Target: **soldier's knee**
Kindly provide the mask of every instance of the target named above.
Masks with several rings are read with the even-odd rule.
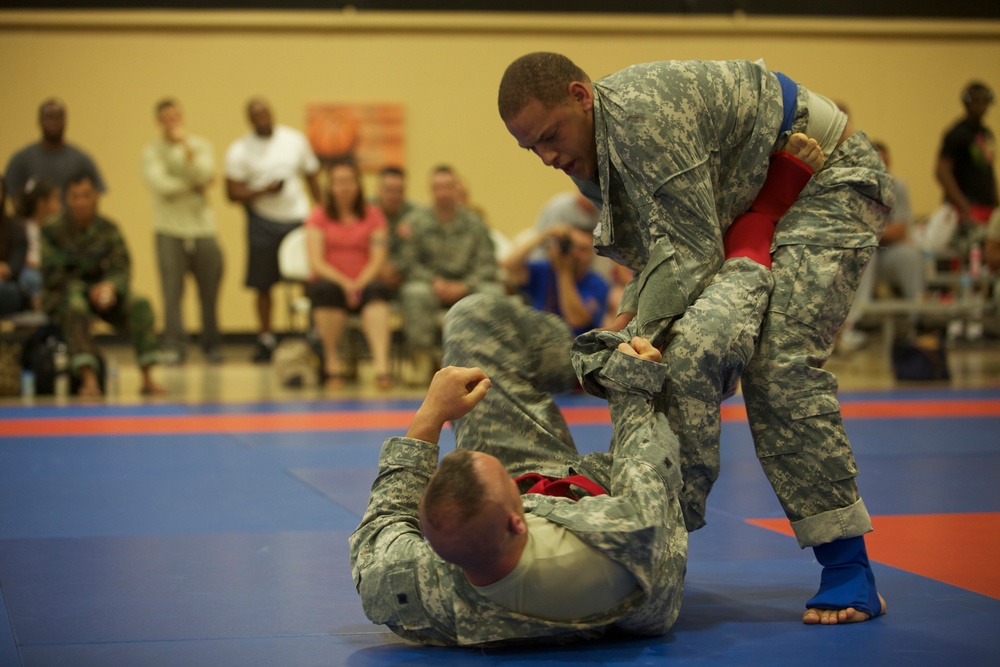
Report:
[[[404,282],[400,289],[400,297],[404,300],[415,300],[425,299],[433,295],[430,283],[425,281],[411,281]]]
[[[154,322],[154,316],[151,304],[147,298],[139,296],[131,296],[129,303],[129,322],[130,326],[142,329],[152,327]]]
[[[474,293],[463,298],[453,305],[448,311],[445,318],[446,326],[450,322],[460,321],[487,320],[502,316],[501,311],[503,307],[504,299],[498,295],[489,293]]]

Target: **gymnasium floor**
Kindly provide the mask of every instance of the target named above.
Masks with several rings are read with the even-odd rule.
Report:
[[[671,634],[655,639],[616,638],[563,648],[481,651],[421,648],[407,644],[365,619],[349,573],[347,538],[362,514],[383,438],[403,431],[423,391],[399,390],[386,397],[364,390],[290,392],[279,387],[269,369],[250,366],[239,349],[223,367],[205,367],[195,361],[160,373],[171,397],[146,403],[134,397],[139,375],[126,363],[119,397],[102,404],[6,401],[0,413],[0,667],[338,665],[361,667],[391,665],[788,665],[808,663],[854,665],[999,665],[1000,650],[1000,355],[995,348],[952,353],[952,384],[896,386],[880,358],[862,356],[830,362],[841,378],[843,411],[862,473],[859,482],[877,528],[867,542],[889,613],[873,622],[843,627],[806,627],[799,622],[803,602],[813,593],[820,573],[810,551],[799,551],[754,457],[740,397],[724,404],[723,473],[710,500],[708,527],[692,535],[684,608]],[[574,396],[561,401],[581,451],[605,448],[611,434],[605,409],[596,399]]]

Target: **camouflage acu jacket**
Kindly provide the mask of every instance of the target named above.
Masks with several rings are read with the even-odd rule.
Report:
[[[51,298],[61,300],[63,292],[73,287],[85,289],[92,285],[106,280],[112,282],[120,299],[128,294],[131,267],[129,254],[123,238],[116,224],[97,214],[86,229],[80,231],[66,214],[42,228],[42,260],[47,304]]]
[[[677,499],[681,483],[677,440],[661,415],[653,415],[649,400],[663,383],[665,367],[614,352],[604,371],[615,431],[609,452],[589,455],[569,464],[574,471],[583,472],[606,488],[611,495],[572,500],[529,494],[523,497],[525,510],[567,527],[582,540],[624,566],[637,579],[640,589],[614,609],[576,622],[554,622],[517,614],[479,595],[458,568],[440,560],[423,539],[418,522],[418,501],[438,462],[438,445],[406,438],[391,438],[383,444],[379,469],[364,518],[350,539],[351,568],[366,616],[375,623],[387,625],[395,634],[424,644],[466,646],[501,643],[559,642],[598,637],[612,626],[632,634],[661,635],[671,627],[680,609],[688,540]]]
[[[452,280],[461,280],[474,292],[481,284],[497,281],[497,265],[493,243],[487,226],[478,215],[460,206],[449,223],[442,223],[430,208],[418,208],[404,219],[410,227],[410,238],[404,242],[400,251],[400,262],[407,279],[429,281],[436,277]]]
[[[804,131],[808,119],[807,90],[799,85],[792,129],[781,134],[782,100],[780,83],[760,62],[669,61],[636,65],[594,82],[594,115],[599,184],[574,179],[581,191],[602,208],[599,226],[595,231],[595,246],[600,254],[607,255],[638,272],[622,299],[620,312],[639,312],[639,332],[648,336],[645,326],[651,321],[677,318],[702,290],[723,263],[722,237],[734,218],[747,210],[765,179],[770,154],[783,145],[791,131]],[[876,230],[864,225],[845,230],[844,225],[814,226],[814,216],[798,225],[779,224],[775,244],[810,242],[854,248],[877,244]],[[830,162],[813,179],[801,197],[817,197],[846,183],[876,201],[881,200],[882,183],[873,183],[870,168],[859,174],[848,165],[837,167]]]

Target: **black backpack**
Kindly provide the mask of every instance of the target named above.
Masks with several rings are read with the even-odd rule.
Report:
[[[59,327],[55,325],[47,325],[39,328],[25,344],[22,361],[24,369],[32,371],[35,379],[35,395],[54,395],[57,374],[56,363],[56,353],[60,346],[66,347],[65,340]],[[97,372],[99,384],[103,393],[105,383],[104,362],[103,358],[99,354]],[[70,392],[75,394],[79,386],[79,379],[71,374],[68,364],[68,358],[66,372],[70,374]]]

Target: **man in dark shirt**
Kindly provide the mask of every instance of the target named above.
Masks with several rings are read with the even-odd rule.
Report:
[[[991,130],[983,124],[983,119],[994,98],[991,89],[983,83],[975,82],[968,85],[961,96],[967,114],[945,134],[937,162],[936,175],[944,190],[945,198],[958,209],[963,221],[985,223],[998,204],[997,183],[993,166],[995,151],[995,139]]]
[[[40,140],[25,147],[12,156],[5,170],[5,182],[8,192],[15,202],[19,201],[29,180],[42,181],[58,186],[64,193],[71,177],[81,174],[87,174],[99,193],[104,193],[106,188],[98,169],[92,158],[85,152],[64,140],[66,125],[66,106],[60,99],[49,98],[39,106],[38,117],[42,135]]]

